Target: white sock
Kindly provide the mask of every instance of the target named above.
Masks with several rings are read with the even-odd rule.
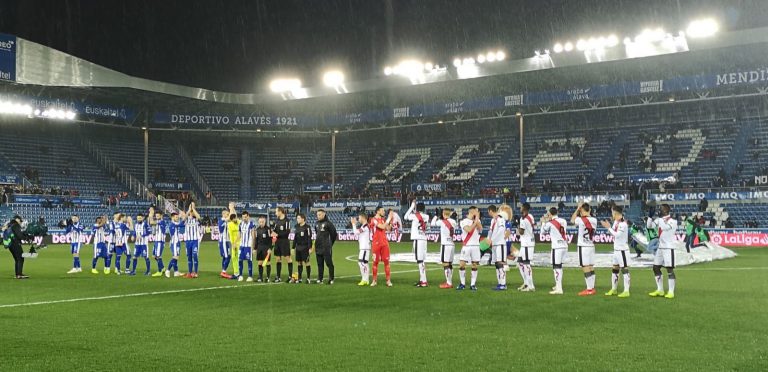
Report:
[[[674,295],[675,289],[676,279],[674,278],[669,278],[668,281],[669,288],[668,293],[673,293]]]
[[[447,284],[452,285],[452,270],[453,269],[445,267],[444,270],[446,282]]]
[[[662,279],[662,276],[660,275],[656,275],[655,278],[656,283],[657,287],[657,291],[662,292],[664,291]]]
[[[367,281],[368,280],[367,269],[367,264],[363,262],[358,262],[361,276],[361,278],[363,281]]]
[[[530,264],[523,265],[525,269],[527,282],[526,283],[529,288],[534,288],[532,269]]]
[[[618,287],[618,280],[619,274],[614,272],[612,272],[611,283],[611,289],[614,291],[616,291]]]
[[[627,272],[623,274],[624,286],[624,290],[625,292],[629,292],[630,286],[630,274],[631,273]]]
[[[563,270],[560,268],[555,268],[554,270],[555,284],[556,289],[562,291],[562,280]]]
[[[422,282],[427,282],[426,273],[426,265],[422,260],[422,262],[418,264],[419,268],[420,280]]]
[[[503,267],[499,269],[497,269],[499,277],[499,284],[505,286],[506,286],[506,272]]]
[[[460,268],[459,271],[460,281],[461,285],[465,285],[466,283],[466,276],[465,274],[466,270]]]
[[[596,276],[593,271],[592,273],[593,274],[585,278],[586,280],[587,289],[594,289],[595,279],[596,279],[595,276]]]
[[[518,266],[519,272],[523,281],[523,285],[527,285],[527,275],[526,277],[525,269],[522,263],[518,263]]]
[[[471,273],[471,286],[475,286],[476,285],[477,277],[477,270],[472,270]]]

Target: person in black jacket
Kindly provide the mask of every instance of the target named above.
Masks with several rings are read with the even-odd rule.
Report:
[[[276,239],[274,247],[274,254],[276,261],[276,276],[274,282],[278,283],[282,281],[281,276],[283,262],[287,262],[288,268],[289,278],[291,278],[293,271],[293,264],[291,258],[291,250],[289,237],[290,231],[290,222],[283,207],[277,207],[275,213],[276,211],[277,220],[272,223],[272,237]]]
[[[322,285],[324,273],[324,265],[327,265],[329,273],[329,280],[328,284],[333,284],[334,280],[334,266],[332,258],[332,247],[338,236],[335,226],[326,217],[326,212],[322,209],[317,210],[317,222],[315,228],[316,237],[315,240],[315,251],[318,268],[318,276],[317,283]]]
[[[261,282],[264,281],[268,283],[270,279],[269,278],[271,274],[271,260],[269,251],[272,249],[272,234],[273,232],[270,227],[266,225],[266,216],[259,216],[258,221],[258,226],[255,233],[256,235],[255,244],[258,270],[259,276],[257,282]],[[263,277],[264,271],[264,266],[266,266],[266,279]]]
[[[24,258],[23,257],[22,241],[28,241],[32,240],[32,236],[21,230],[21,225],[22,220],[20,216],[16,215],[9,223],[8,228],[10,232],[8,248],[14,259],[15,263],[15,279],[28,279],[29,277],[23,273]]]
[[[306,216],[302,213],[297,214],[297,223],[295,227],[294,235],[293,248],[295,252],[295,258],[298,264],[298,277],[295,283],[301,283],[304,268],[306,268],[306,283],[309,284],[310,280],[311,269],[309,257],[312,244],[312,227],[306,223]]]

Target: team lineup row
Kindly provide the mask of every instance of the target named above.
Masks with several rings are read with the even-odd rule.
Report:
[[[310,282],[311,271],[310,254],[315,253],[318,272],[316,283],[324,283],[324,273],[327,266],[330,285],[334,282],[333,246],[338,236],[334,225],[326,217],[325,210],[318,210],[315,227],[309,226],[304,214],[298,214],[292,229],[283,207],[275,210],[277,219],[268,224],[265,216],[259,216],[254,220],[247,211],[236,212],[233,202],[226,209],[222,210],[218,228],[222,278],[252,282],[254,254],[258,270],[257,282],[282,282],[282,266],[286,264],[290,283]],[[431,218],[425,211],[425,204],[414,201],[403,218],[411,223],[410,236],[419,273],[418,287],[429,287],[426,274],[427,228],[440,228],[440,257],[446,280],[439,287],[445,289],[453,288],[453,272],[456,226],[461,230],[461,249],[459,255],[459,284],[454,288],[461,290],[467,288],[466,270],[469,265],[471,273],[469,289],[475,291],[482,244],[487,244],[496,269],[497,283],[495,290],[507,290],[508,260],[516,261],[523,284],[517,289],[523,292],[535,291],[531,263],[535,246],[534,230],[536,225],[528,204],[524,202],[520,209],[521,219],[516,229],[511,224],[512,208],[506,205],[487,207],[491,220],[484,240],[480,235],[483,230],[478,207],[470,207],[459,224],[452,218],[453,210],[446,209]],[[145,258],[146,276],[151,273],[150,257],[155,258],[157,269],[153,276],[198,278],[198,252],[203,233],[199,215],[193,202],[187,211],[172,213],[169,221],[165,221],[163,213],[150,208],[148,215],[138,214],[135,219],[116,212],[111,222],[102,216],[92,225],[94,254],[91,273],[98,274],[97,265],[100,258],[104,260],[103,273],[111,274],[111,262],[114,257],[116,274],[136,275],[138,258]],[[372,217],[362,213],[350,221],[358,237],[359,251],[360,286],[377,286],[379,263],[383,263],[387,287],[392,285],[390,274],[390,251],[386,233],[391,230],[396,214],[379,206]],[[678,222],[670,216],[671,208],[666,204],[661,206],[661,216],[646,222],[648,230],[654,232],[655,253],[653,270],[657,288],[650,296],[674,298],[675,288],[675,233]],[[599,221],[614,237],[613,264],[609,296],[630,297],[630,275],[628,267],[629,228],[620,205],[612,209],[612,221]],[[584,202],[571,214],[570,223],[578,227],[577,255],[584,274],[586,287],[579,296],[596,295],[594,266],[595,246],[593,239],[598,222],[591,214],[591,206]],[[552,265],[555,285],[549,293],[555,295],[562,294],[563,263],[568,247],[565,230],[569,222],[558,216],[557,208],[551,208],[541,221],[541,232],[550,236]],[[82,273],[80,261],[81,238],[84,228],[76,215],[67,222],[67,233],[72,244],[73,266],[69,273]],[[186,252],[188,272],[182,275],[178,266],[182,244]],[[163,255],[167,237],[172,258],[166,268]],[[664,291],[662,267],[667,271],[668,291]],[[513,233],[519,237],[520,248],[511,245]],[[276,276],[271,279],[273,255],[276,263]],[[618,292],[620,273],[623,278],[623,292]],[[126,256],[125,270],[121,271],[121,256]],[[128,240],[135,242],[133,252],[129,250]],[[292,245],[289,236],[292,230],[294,234]],[[238,260],[237,266],[232,261],[232,256]],[[231,264],[232,274],[227,273]],[[294,259],[298,270],[294,271]]]

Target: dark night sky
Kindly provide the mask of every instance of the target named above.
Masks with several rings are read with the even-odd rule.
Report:
[[[511,58],[531,57],[534,49],[548,48],[556,41],[613,33],[633,36],[646,26],[664,26],[671,32],[683,29],[690,20],[703,16],[713,16],[720,20],[722,29],[768,26],[768,1],[762,0],[525,0],[186,0],[0,0],[0,32],[11,33],[134,76],[225,91],[246,92],[264,91],[269,80],[279,74],[297,75],[309,86],[318,85],[325,67],[338,67],[346,72],[349,80],[363,80],[378,77],[386,64],[406,56],[422,57],[437,63],[449,63],[456,55],[473,55],[488,48],[503,48]],[[391,3],[391,17],[387,16],[387,3]]]

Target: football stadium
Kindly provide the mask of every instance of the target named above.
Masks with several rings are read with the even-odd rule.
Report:
[[[768,3],[761,1],[503,1],[477,0],[96,2],[32,0],[0,3],[0,210],[4,252],[0,254],[0,370],[401,370],[768,370],[768,115]]]

